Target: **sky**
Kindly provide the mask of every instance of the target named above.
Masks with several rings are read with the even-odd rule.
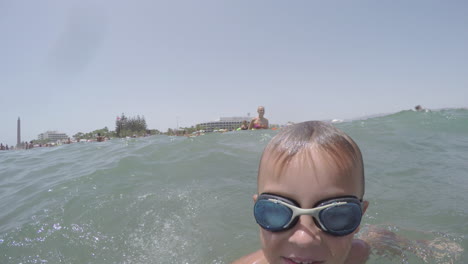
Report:
[[[37,139],[38,134],[51,130],[67,133],[70,137],[78,132],[88,132],[106,127],[114,131],[116,117],[124,113],[129,117],[144,116],[149,128],[163,131],[232,116],[256,116],[257,106],[265,106],[265,117],[273,124],[311,120],[347,119],[382,113],[391,113],[410,109],[419,104],[430,109],[468,107],[468,1],[401,0],[323,1],[233,0],[165,1],[145,0],[131,1],[109,0],[44,0],[40,1],[0,0],[0,143],[16,145],[16,120],[21,117],[22,141]]]

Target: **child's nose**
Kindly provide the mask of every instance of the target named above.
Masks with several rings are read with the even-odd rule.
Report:
[[[293,232],[289,239],[290,242],[302,247],[319,246],[322,242],[320,234],[320,229],[318,228],[313,220],[312,216],[302,215],[294,228],[293,228],[292,232]]]

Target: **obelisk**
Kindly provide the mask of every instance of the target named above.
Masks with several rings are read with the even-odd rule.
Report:
[[[20,148],[21,144],[21,130],[20,117],[18,117],[17,126],[17,146],[15,147]]]

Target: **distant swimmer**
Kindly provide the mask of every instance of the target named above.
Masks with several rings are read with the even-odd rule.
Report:
[[[246,120],[245,119],[242,123],[242,125],[236,130],[247,130],[249,126]]]
[[[97,135],[97,142],[103,142],[104,140],[104,136],[103,138],[99,132]]]
[[[416,107],[415,105],[415,110],[418,111],[424,111],[425,110],[421,105],[417,105]]]
[[[248,129],[268,129],[269,127],[269,120],[264,117],[265,109],[263,106],[259,106],[257,110],[258,114],[258,117],[252,119],[249,125]]]

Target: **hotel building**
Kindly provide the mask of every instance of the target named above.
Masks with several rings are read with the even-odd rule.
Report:
[[[66,140],[70,137],[64,133],[60,133],[56,131],[48,131],[38,135],[38,139],[40,140],[57,141],[62,140]]]
[[[234,130],[240,127],[242,123],[245,119],[249,124],[251,119],[250,117],[221,117],[218,121],[214,121],[202,123],[197,124],[197,128],[201,130],[205,130],[207,132],[211,132],[215,130],[225,129],[228,130]]]

